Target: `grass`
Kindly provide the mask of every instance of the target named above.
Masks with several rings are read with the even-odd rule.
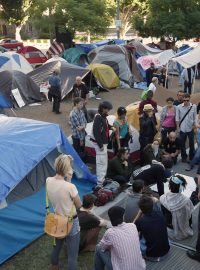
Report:
[[[1,270],[47,270],[51,269],[50,258],[51,253],[53,246],[53,238],[52,238],[45,235],[40,238],[24,249],[10,259],[6,262],[0,267]],[[79,255],[78,260],[78,270],[93,270],[93,264],[94,252],[87,252]],[[67,255],[64,246],[60,255],[60,269],[67,269]],[[98,238],[101,239],[103,234],[106,231],[102,229]]]

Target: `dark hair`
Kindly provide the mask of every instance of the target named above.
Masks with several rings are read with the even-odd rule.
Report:
[[[75,107],[78,103],[83,102],[83,99],[79,97],[75,97],[77,98],[74,98],[73,103]]]
[[[166,100],[167,103],[169,101],[174,102],[174,98],[172,97],[168,97]]]
[[[115,206],[111,207],[108,211],[108,215],[110,219],[112,226],[116,226],[122,223],[123,222],[123,218],[125,210],[125,209],[119,206]]]
[[[121,156],[125,154],[127,152],[129,152],[129,149],[124,147],[125,148],[120,148],[117,153],[117,155],[120,159],[121,157]]]
[[[87,209],[91,208],[93,206],[96,199],[96,196],[93,194],[85,194],[83,197],[83,199],[82,206]]]
[[[139,201],[138,205],[143,214],[148,214],[152,212],[153,208],[153,200],[150,196],[144,195],[142,195]]]
[[[132,188],[133,192],[139,193],[140,192],[141,192],[144,187],[144,181],[140,179],[136,179],[138,180],[134,180],[132,184]]]
[[[190,98],[190,94],[189,93],[185,93],[184,96],[184,98]]]
[[[179,193],[180,189],[180,185],[184,187],[185,188],[187,184],[186,180],[185,179],[185,178],[180,175],[176,175],[178,174],[175,175],[170,178],[169,184],[169,188],[172,193]],[[182,184],[178,184],[174,183],[172,179],[174,178],[172,177],[176,177],[179,178],[182,182]]]
[[[173,166],[173,160],[170,158],[165,157],[165,158],[162,159],[162,164],[164,165],[165,169],[171,169]]]
[[[179,90],[177,94],[180,93],[184,93],[184,91],[183,90]]]
[[[117,110],[118,117],[119,116],[121,116],[126,114],[127,113],[127,109],[126,111],[125,107],[119,107]]]

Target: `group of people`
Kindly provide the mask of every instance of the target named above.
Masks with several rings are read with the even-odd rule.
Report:
[[[59,256],[63,245],[66,245],[68,260],[68,269],[74,270],[77,269],[77,263],[79,252],[94,251],[94,270],[100,270],[105,269],[112,270],[119,269],[130,270],[134,269],[141,270],[146,270],[145,260],[157,262],[167,259],[170,249],[169,239],[176,240],[183,240],[193,235],[192,222],[191,218],[194,207],[191,200],[181,193],[187,185],[186,180],[181,176],[177,174],[170,177],[169,184],[169,192],[160,196],[160,200],[154,197],[150,190],[146,189],[144,180],[140,179],[133,180],[132,189],[126,196],[124,207],[118,206],[111,207],[108,211],[109,221],[101,218],[92,211],[94,205],[95,197],[93,194],[85,194],[81,202],[76,186],[71,183],[73,172],[73,160],[71,156],[62,154],[55,159],[55,176],[47,178],[46,185],[49,199],[56,213],[60,215],[67,216],[73,211],[73,224],[71,230],[67,237],[60,239],[56,239],[51,256],[52,270],[59,270]],[[200,227],[199,227],[196,251],[189,250],[187,253],[190,258],[200,261]],[[107,229],[99,243],[98,242],[99,233],[102,227]],[[198,181],[198,185],[199,191],[198,195],[200,200],[200,175]]]
[[[181,153],[182,162],[187,162],[189,157],[189,166],[186,170],[192,169],[200,160],[200,105],[190,104],[190,94],[179,90],[176,101],[171,97],[167,98],[166,105],[162,109],[159,123],[156,118],[157,104],[153,99],[154,89],[150,84],[146,99],[140,102],[138,111],[139,119],[140,164],[139,168],[135,168],[130,160],[129,143],[133,135],[126,117],[126,108],[121,106],[117,110],[117,116],[112,126],[108,124],[107,116],[113,108],[111,101],[102,101],[99,105],[98,110],[94,117],[91,134],[89,134],[90,140],[94,147],[96,154],[96,165],[97,185],[102,188],[104,181],[108,178],[118,182],[122,186],[130,185],[130,179],[132,183],[132,191],[127,194],[124,207],[115,206],[109,209],[108,214],[110,222],[95,215],[92,210],[96,197],[92,194],[86,194],[81,202],[77,189],[71,182],[73,172],[72,165],[72,157],[65,155],[60,155],[55,162],[56,176],[47,178],[47,188],[50,200],[56,213],[67,216],[73,206],[73,227],[66,239],[56,239],[56,244],[53,249],[51,260],[53,269],[59,269],[59,255],[62,246],[66,240],[68,255],[68,269],[77,269],[78,252],[95,251],[94,262],[94,269],[99,270],[105,267],[109,270],[114,269],[146,269],[144,258],[153,261],[160,261],[166,258],[170,249],[169,238],[176,240],[181,240],[193,235],[191,215],[194,208],[191,200],[182,194],[187,184],[186,180],[180,175],[172,175],[172,166],[177,163],[178,157]],[[79,76],[77,77],[73,90],[73,109],[70,114],[73,147],[84,161],[86,130],[88,116],[86,107],[89,92]],[[199,232],[196,251],[188,251],[188,256],[200,261],[200,227]],[[146,186],[156,183],[160,198],[156,200]],[[49,98],[54,98],[53,111],[59,114],[59,100],[53,96],[53,91],[49,91]],[[107,151],[111,138],[114,155],[109,161]],[[52,90],[59,85],[59,80],[51,77],[49,81]],[[97,243],[99,233],[102,227],[108,228],[98,245]],[[164,194],[164,183],[169,180],[169,192]],[[194,148],[195,139],[195,128],[198,147],[196,153]],[[188,137],[189,142],[189,156],[186,152],[186,141]],[[200,176],[197,184],[200,191]],[[156,79],[151,78],[152,83],[156,82]],[[196,172],[200,175],[200,166]]]

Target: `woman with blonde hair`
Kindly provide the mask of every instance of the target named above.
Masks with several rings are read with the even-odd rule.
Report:
[[[76,186],[70,182],[71,181],[73,174],[72,164],[73,160],[71,156],[62,154],[56,158],[54,166],[55,166],[56,175],[52,177],[48,177],[46,181],[46,185],[49,199],[51,203],[56,214],[64,216],[69,216],[70,213],[73,213],[73,223],[72,228],[69,234],[64,238],[60,239],[56,239],[56,244],[53,249],[51,256],[52,270],[59,270],[59,255],[63,244],[65,240],[67,245],[68,263],[68,269],[73,270],[77,270],[77,260],[79,248],[80,234],[79,220],[78,219],[76,209],[79,209],[81,207],[81,203]]]

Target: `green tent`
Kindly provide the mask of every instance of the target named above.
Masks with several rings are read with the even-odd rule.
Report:
[[[84,51],[79,48],[68,48],[70,49],[66,49],[61,55],[62,59],[63,58],[69,63],[81,66],[85,66],[84,67],[88,65],[88,62],[87,55]]]

